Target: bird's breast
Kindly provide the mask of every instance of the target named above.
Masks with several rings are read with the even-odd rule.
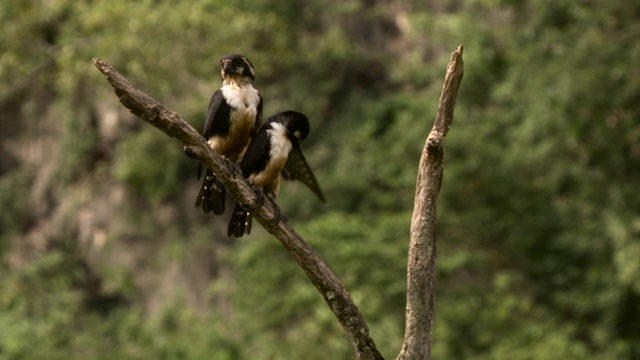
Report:
[[[273,128],[267,131],[269,134],[269,155],[267,163],[264,169],[258,173],[254,175],[252,179],[255,185],[263,187],[265,193],[277,194],[279,189],[280,181],[280,174],[287,160],[292,147],[292,143],[287,136],[287,130],[285,126],[277,123],[272,123]]]
[[[242,112],[250,109],[257,110],[260,100],[259,92],[250,84],[242,85],[242,86],[232,83],[233,84],[224,85],[221,89],[224,97],[227,103],[233,110]]]
[[[239,86],[235,84],[230,84],[222,87],[222,92],[226,102],[231,107],[230,116],[230,126],[228,134],[218,148],[218,152],[233,161],[240,161],[246,149],[249,142],[251,133],[256,121],[260,99],[258,91],[250,85]]]

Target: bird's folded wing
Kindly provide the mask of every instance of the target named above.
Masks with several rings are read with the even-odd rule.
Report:
[[[316,194],[323,203],[326,202],[324,195],[313,172],[309,166],[305,158],[300,149],[293,147],[290,152],[286,163],[281,173],[286,180],[297,180],[303,183]]]

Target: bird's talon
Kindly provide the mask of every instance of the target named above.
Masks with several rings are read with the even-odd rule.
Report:
[[[273,226],[277,226],[280,222],[288,222],[288,218],[281,212],[281,210],[277,204],[274,204],[276,203],[272,201],[273,204],[275,209],[276,213],[274,217],[271,221]]]
[[[242,172],[239,164],[230,160],[226,157],[222,157],[227,166],[231,171],[234,174],[242,174]]]
[[[252,187],[252,190],[256,196],[256,201],[252,204],[248,204],[244,206],[242,204],[241,207],[246,211],[251,212],[265,204],[265,196],[264,192],[262,188],[254,185],[249,181]]]

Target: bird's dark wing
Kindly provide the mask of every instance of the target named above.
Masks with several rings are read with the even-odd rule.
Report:
[[[262,96],[259,93],[259,102],[258,104],[256,117],[253,128],[251,134],[252,138],[258,132],[261,127],[262,123],[263,100]]]
[[[294,146],[291,150],[282,172],[282,176],[287,180],[298,180],[305,184],[311,191],[315,193],[322,202],[327,202],[319,185],[300,148]]]
[[[213,136],[225,136],[228,134],[230,127],[230,108],[225,99],[221,90],[217,90],[212,96],[209,104],[207,118],[202,134],[206,141]],[[201,163],[198,164],[197,177],[199,180],[202,174],[203,167]]]
[[[241,168],[244,176],[248,178],[253,173],[259,172],[265,169],[268,160],[270,148],[269,135],[267,131],[271,127],[267,125],[261,127],[257,134],[254,135],[249,144],[241,163]]]
[[[217,90],[212,96],[209,104],[207,118],[204,129],[202,134],[204,138],[208,140],[211,136],[225,136],[229,133],[230,125],[230,111],[231,109],[223,95],[222,90]]]

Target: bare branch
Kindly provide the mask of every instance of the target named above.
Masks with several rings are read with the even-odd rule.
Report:
[[[316,253],[287,222],[275,221],[277,212],[275,206],[268,201],[251,212],[253,217],[270,233],[278,239],[297,262],[321,294],[347,333],[355,349],[357,359],[383,359],[370,336],[366,322],[341,282],[324,263]],[[259,200],[243,177],[236,169],[231,167],[207,145],[204,138],[178,114],[167,109],[148,95],[133,87],[125,78],[104,62],[94,58],[93,63],[105,76],[112,86],[121,103],[133,113],[170,136],[176,138],[183,144],[185,153],[190,157],[202,162],[205,166],[216,173],[228,191],[238,203],[253,207],[257,205]]]
[[[411,237],[408,258],[406,323],[403,347],[397,358],[398,360],[431,359],[432,332],[434,322],[435,286],[436,233],[437,219],[437,199],[443,175],[444,145],[445,137],[453,120],[453,115],[457,94],[463,75],[462,44],[451,55],[439,103],[434,125],[426,141],[419,166],[414,207],[411,226]]]

